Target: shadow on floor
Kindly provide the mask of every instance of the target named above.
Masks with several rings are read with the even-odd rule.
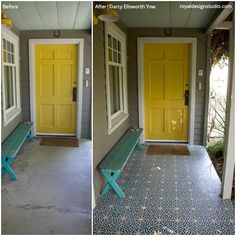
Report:
[[[80,140],[80,148],[43,146],[38,145],[40,140],[37,140],[33,143],[25,143],[12,166],[17,176],[17,181],[11,181],[6,173],[2,178],[2,234],[91,234],[91,141],[85,140]]]

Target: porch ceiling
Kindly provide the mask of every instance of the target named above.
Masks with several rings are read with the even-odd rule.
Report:
[[[28,2],[2,2],[2,4],[9,5],[14,5],[18,6],[18,9],[7,9],[5,10],[8,16],[13,22],[15,26],[18,30],[50,30],[61,29],[59,30],[68,29],[90,29],[91,25],[91,6],[90,2],[55,2],[57,1],[43,2],[30,1]]]
[[[144,27],[171,28],[205,28],[213,16],[217,9],[202,9],[192,8],[186,9],[180,8],[180,5],[185,5],[192,4],[199,5],[197,4],[206,5],[213,5],[222,3],[220,2],[185,2],[176,2],[172,1],[164,2],[158,1],[160,2],[125,2],[133,5],[140,5],[145,4],[156,5],[156,8],[151,10],[146,8],[137,10],[129,9],[122,9],[119,13],[120,18],[123,23],[128,27],[140,28]],[[118,1],[113,4],[122,5]]]

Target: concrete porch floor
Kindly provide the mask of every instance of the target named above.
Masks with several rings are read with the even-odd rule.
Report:
[[[107,195],[98,197],[97,205],[93,212],[93,234],[138,234],[161,234],[194,235],[198,234],[207,235],[235,235],[235,212],[234,207],[230,200],[222,200],[219,195],[221,188],[221,182],[216,172],[204,147],[198,146],[189,146],[190,156],[146,156],[147,146],[146,144],[144,150],[135,150],[123,170],[120,179],[117,181],[126,195],[123,199],[117,197],[112,189]]]
[[[79,148],[63,147],[40,146],[37,138],[34,143],[25,143],[16,158],[13,164],[13,168],[19,180],[15,181],[10,180],[7,173],[2,178],[2,234],[91,234],[91,141],[85,140],[79,140]]]

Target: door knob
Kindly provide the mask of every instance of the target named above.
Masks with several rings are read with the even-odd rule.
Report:
[[[185,98],[185,105],[188,106],[189,104],[189,90],[185,90],[185,96],[184,94]]]
[[[72,94],[72,101],[75,102],[76,102],[77,95],[77,91],[76,87],[73,87]]]

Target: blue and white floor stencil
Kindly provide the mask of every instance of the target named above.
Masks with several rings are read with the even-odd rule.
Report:
[[[146,156],[147,146],[146,144],[143,150],[135,149],[123,170],[119,179],[117,182],[126,195],[125,198],[119,198],[112,190],[104,196],[100,196],[93,214],[93,234],[124,234],[128,235],[132,234],[137,235],[143,234],[156,235],[162,234],[163,235],[175,234],[192,235],[198,234],[205,235],[235,235],[235,211],[234,206],[230,200],[223,200],[219,197],[221,189],[221,182],[204,147],[200,146],[189,146],[190,156]]]

